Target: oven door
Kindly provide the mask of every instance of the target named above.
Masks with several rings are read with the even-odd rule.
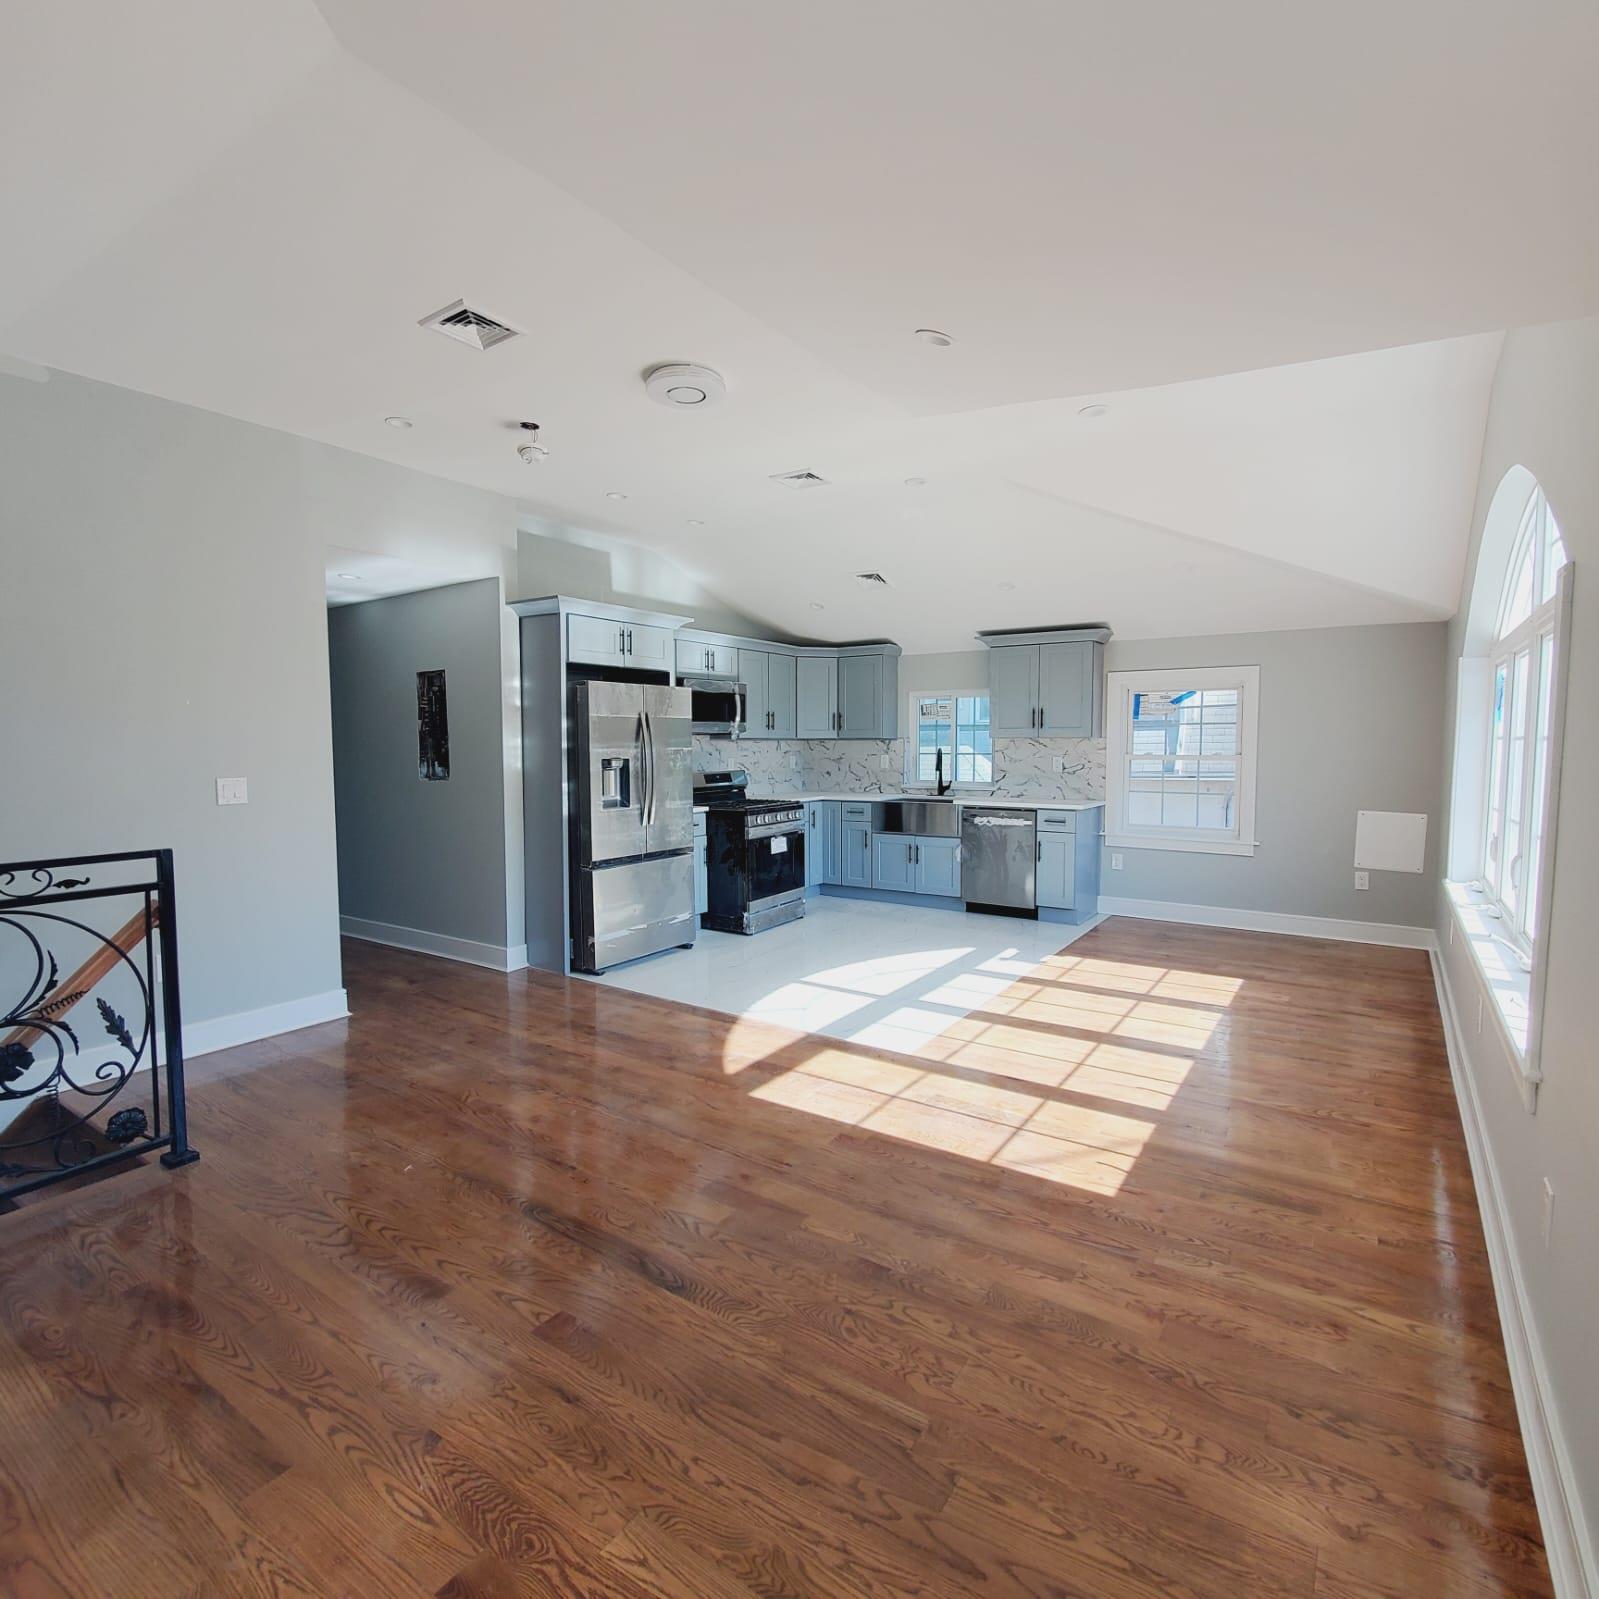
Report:
[[[801,826],[791,832],[780,832],[772,836],[750,838],[746,844],[746,875],[748,887],[748,912],[755,913],[805,896],[805,833]]]
[[[682,685],[690,689],[692,700],[692,732],[736,736],[741,732],[747,700],[745,686],[731,680],[690,678]]]

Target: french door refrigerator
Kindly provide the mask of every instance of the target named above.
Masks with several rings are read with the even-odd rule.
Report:
[[[572,685],[573,813],[573,965],[580,970],[595,972],[670,947],[692,945],[698,929],[694,906],[691,691],[685,688],[593,680]]]

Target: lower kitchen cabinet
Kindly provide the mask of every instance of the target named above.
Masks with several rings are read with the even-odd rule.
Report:
[[[876,836],[872,845],[872,888],[947,897],[960,897],[959,841],[946,838],[925,838],[894,834]]]
[[[872,886],[873,874],[873,836],[870,821],[854,821],[845,816],[841,828],[841,867],[839,881],[842,886],[868,888]]]
[[[871,886],[876,889],[907,892],[914,892],[915,882],[913,847],[914,839],[902,834],[877,835],[872,842],[872,867]]]
[[[840,801],[808,801],[805,806],[807,823],[806,842],[805,882],[807,887],[841,883]]]
[[[1038,839],[1036,870],[1036,904],[1042,908],[1073,909],[1075,901],[1075,833],[1049,834],[1041,832]]]
[[[949,897],[960,897],[960,844],[958,840],[945,838],[915,839],[915,891],[922,894]]]

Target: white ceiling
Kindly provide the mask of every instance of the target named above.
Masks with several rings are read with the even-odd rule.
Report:
[[[677,558],[735,606],[798,635],[895,637],[910,650],[961,647],[977,627],[1103,619],[1125,637],[1412,619],[1454,611],[1498,328],[1599,310],[1599,98],[1588,92],[1599,17],[1592,4],[1355,3],[1316,12],[1273,4],[955,5],[558,4],[507,0],[276,0],[78,0],[13,19],[1,70],[0,353],[174,398],[499,491],[548,522],[632,540]],[[727,374],[728,400],[703,415],[670,413],[643,398],[641,370],[669,358],[702,360]],[[485,355],[416,328],[417,318],[462,295],[528,332]],[[530,470],[514,454],[518,417],[543,422],[551,460]],[[769,476],[808,466],[832,480],[826,489],[790,491]],[[957,336],[945,351],[910,336],[927,323]],[[850,574],[883,569],[894,587],[870,594]]]

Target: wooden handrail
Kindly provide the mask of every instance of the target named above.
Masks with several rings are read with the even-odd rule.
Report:
[[[159,901],[152,897],[149,907],[148,925],[145,912],[141,909],[104,943],[100,944],[64,984],[60,984],[47,1000],[34,1008],[34,1012],[53,1020],[65,1015],[90,994],[103,978],[118,964],[119,956],[129,956],[159,923]],[[45,1029],[32,1025],[26,1025],[15,1029],[0,1041],[0,1048],[16,1044],[29,1046],[44,1035]]]

